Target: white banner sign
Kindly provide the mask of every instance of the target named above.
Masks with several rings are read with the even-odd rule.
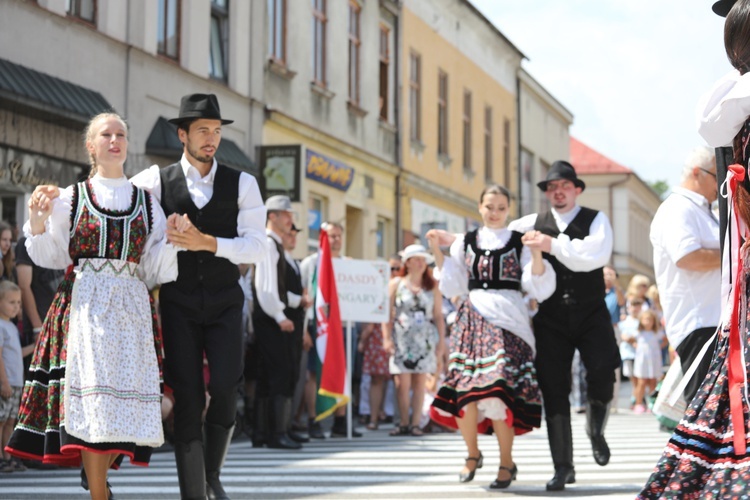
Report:
[[[389,314],[388,283],[390,279],[390,268],[388,262],[351,259],[333,259],[333,264],[342,321],[349,321],[375,323],[388,321]]]

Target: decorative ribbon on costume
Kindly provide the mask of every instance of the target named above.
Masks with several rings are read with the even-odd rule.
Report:
[[[744,324],[741,303],[744,286],[743,278],[744,258],[741,246],[741,236],[747,236],[747,227],[741,219],[733,206],[734,196],[739,183],[743,182],[745,177],[745,169],[741,164],[729,165],[726,183],[727,189],[729,221],[734,223],[728,232],[730,237],[730,248],[736,249],[735,259],[731,261],[731,274],[733,278],[730,295],[731,307],[731,316],[724,315],[722,326],[729,324],[729,349],[727,362],[728,368],[728,385],[731,417],[733,430],[733,442],[735,455],[746,455],[746,431],[743,412],[743,401],[742,397],[743,389],[747,398],[747,373],[745,368],[744,351],[739,324]],[[725,272],[721,280],[725,281],[729,279],[730,274]],[[722,291],[728,290],[723,286]],[[727,301],[723,302],[728,305]]]

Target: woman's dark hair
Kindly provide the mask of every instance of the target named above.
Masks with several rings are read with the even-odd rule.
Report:
[[[730,64],[742,74],[747,73],[750,69],[750,0],[738,0],[731,9],[726,18],[724,32],[724,40],[725,48]]]
[[[726,53],[730,63],[743,75],[750,70],[750,0],[738,0],[728,14],[725,22],[724,39]],[[740,184],[741,188],[737,189],[734,199],[735,208],[745,223],[750,224],[750,195],[746,181]],[[745,161],[746,151],[742,139],[743,128],[734,139],[733,144],[734,161],[746,167]]]
[[[435,279],[433,277],[431,267],[427,266],[422,276],[421,284],[421,288],[427,291],[431,291],[435,287],[436,283]],[[400,270],[398,271],[397,276],[404,277],[408,274],[406,263],[405,260]]]
[[[480,195],[479,203],[482,204],[485,195],[490,194],[495,194],[505,196],[508,201],[509,205],[511,201],[511,196],[509,191],[504,187],[498,184],[492,184],[484,188]]]
[[[6,254],[2,256],[2,263],[4,268],[3,277],[15,281],[15,260],[12,243],[10,248]],[[4,221],[0,221],[0,237],[6,231],[10,231],[12,240],[13,234],[13,229],[11,225]]]

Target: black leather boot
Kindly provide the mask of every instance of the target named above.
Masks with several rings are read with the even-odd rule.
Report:
[[[270,400],[267,398],[256,398],[254,404],[254,424],[251,439],[254,448],[259,448],[265,446],[269,440],[269,406]]]
[[[188,443],[175,442],[175,454],[181,500],[206,500],[206,484],[203,446],[201,440],[195,440]]]
[[[224,463],[229,447],[234,428],[234,424],[227,428],[206,422],[204,422],[205,463],[206,490],[209,500],[228,500],[229,498],[224,490],[220,480],[220,473]]]
[[[546,491],[561,491],[565,489],[565,485],[575,483],[575,473],[573,461],[573,448],[572,433],[569,415],[555,415],[546,419],[548,429],[548,438],[555,471],[553,478],[546,485]]]
[[[586,412],[587,420],[586,431],[592,445],[593,456],[597,464],[604,466],[608,464],[611,455],[610,450],[604,436],[604,432],[609,414],[609,404],[594,400],[589,400],[586,406]]]
[[[291,416],[291,399],[281,396],[272,397],[271,425],[273,430],[267,445],[269,448],[292,449],[301,449],[302,445],[289,438],[287,431]]]
[[[346,416],[334,416],[334,423],[331,429],[331,437],[347,437],[347,421]],[[352,437],[358,438],[363,435],[359,432],[352,425]]]

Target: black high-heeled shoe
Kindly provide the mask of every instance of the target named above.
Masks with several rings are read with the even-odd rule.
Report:
[[[467,462],[472,461],[476,462],[476,465],[474,469],[467,473],[459,473],[459,482],[463,483],[472,481],[475,475],[476,469],[482,468],[483,464],[483,456],[481,452],[478,457],[468,457],[464,460]]]
[[[514,463],[512,468],[500,466],[498,470],[507,470],[510,474],[510,478],[506,480],[501,481],[497,479],[490,484],[489,489],[505,489],[510,485],[512,481],[516,479],[518,470]]]
[[[89,491],[89,486],[87,476],[83,467],[80,474],[81,480],[81,486],[84,490]],[[114,500],[115,498],[113,494],[111,489],[111,485],[107,479],[106,483],[108,491],[108,500]]]

